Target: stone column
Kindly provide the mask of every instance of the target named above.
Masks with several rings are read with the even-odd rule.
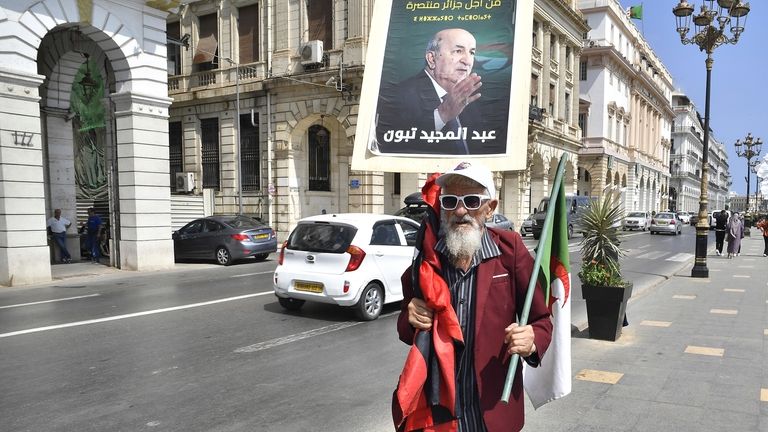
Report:
[[[567,44],[565,36],[562,35],[558,37],[559,54],[558,85],[558,97],[559,101],[558,106],[558,119],[560,119],[567,124],[571,121],[565,117],[567,111],[565,105],[566,83],[567,81],[566,76],[567,70],[566,47]]]
[[[544,23],[542,27],[544,33],[542,51],[542,63],[543,61],[542,72],[540,78],[541,97],[540,99],[541,103],[540,107],[548,109],[550,96],[550,88],[551,74],[550,70],[551,66],[550,53],[550,41],[552,36],[551,25],[548,23]],[[554,118],[554,113],[546,112],[549,116]]]
[[[46,146],[45,153],[46,159],[47,186],[46,197],[47,195],[46,217],[52,216],[55,209],[60,208],[63,216],[73,224],[67,231],[67,247],[74,261],[80,261],[80,237],[77,230],[76,188],[74,150],[74,140],[73,127],[71,121],[67,119],[67,110],[47,108],[42,111],[43,121]],[[57,261],[61,260],[58,248],[54,248]]]
[[[152,96],[129,92],[111,94],[115,107],[119,185],[117,185],[120,202],[120,268],[141,271],[159,270],[172,268],[174,264],[173,244],[171,239],[170,192],[168,185],[169,167],[168,134],[168,108],[172,100],[163,96]]]
[[[46,213],[42,143],[38,88],[45,77],[15,70],[0,69],[0,156],[0,245],[0,285],[9,286],[44,282],[51,280],[50,253],[46,233]]]

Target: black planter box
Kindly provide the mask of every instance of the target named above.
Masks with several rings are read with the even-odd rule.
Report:
[[[631,296],[633,285],[630,281],[626,286],[620,287],[596,286],[582,285],[582,298],[586,300],[589,332],[589,337],[595,339],[613,341],[617,340],[621,334],[627,304],[628,300]]]

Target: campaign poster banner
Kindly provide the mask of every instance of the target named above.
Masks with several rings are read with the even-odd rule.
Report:
[[[374,8],[357,123],[352,169],[393,172],[430,172],[450,169],[460,161],[478,160],[494,171],[525,170],[531,57],[531,41],[533,2],[512,0],[457,0],[427,1],[377,0]]]

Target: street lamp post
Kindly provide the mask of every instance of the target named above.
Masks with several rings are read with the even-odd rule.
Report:
[[[747,161],[747,174],[746,178],[747,184],[747,188],[745,212],[749,213],[750,209],[749,203],[750,199],[749,195],[750,191],[750,181],[752,168],[756,166],[760,159],[757,159],[753,165],[752,160],[760,155],[762,142],[762,138],[754,138],[751,133],[748,133],[743,142],[739,139],[736,140],[735,147],[737,156],[745,158]]]
[[[741,34],[744,30],[747,15],[750,10],[749,3],[744,3],[739,0],[703,0],[700,9],[700,13],[694,16],[694,6],[684,0],[680,0],[679,4],[673,8],[673,13],[676,17],[678,32],[683,45],[693,44],[708,54],[705,61],[706,69],[705,117],[703,144],[703,156],[698,220],[696,230],[695,263],[691,273],[691,277],[708,277],[706,258],[709,229],[707,213],[708,189],[708,159],[709,147],[710,95],[711,75],[713,60],[712,54],[716,48],[724,44],[736,44]],[[687,37],[690,28],[691,18],[695,26],[695,30],[691,38]],[[727,36],[726,31],[730,31],[731,37]]]

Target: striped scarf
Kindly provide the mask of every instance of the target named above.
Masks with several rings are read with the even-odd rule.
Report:
[[[420,228],[417,243],[418,253],[412,265],[411,279],[415,297],[422,298],[434,313],[431,331],[415,331],[413,344],[407,357],[393,400],[393,420],[398,431],[420,430],[440,432],[457,431],[455,407],[456,397],[455,379],[455,342],[463,343],[462,331],[451,303],[451,293],[441,274],[440,258],[435,250],[440,221],[439,216],[440,212],[439,201],[440,188],[435,182],[439,174],[433,174],[422,188],[423,197],[429,208]]]

